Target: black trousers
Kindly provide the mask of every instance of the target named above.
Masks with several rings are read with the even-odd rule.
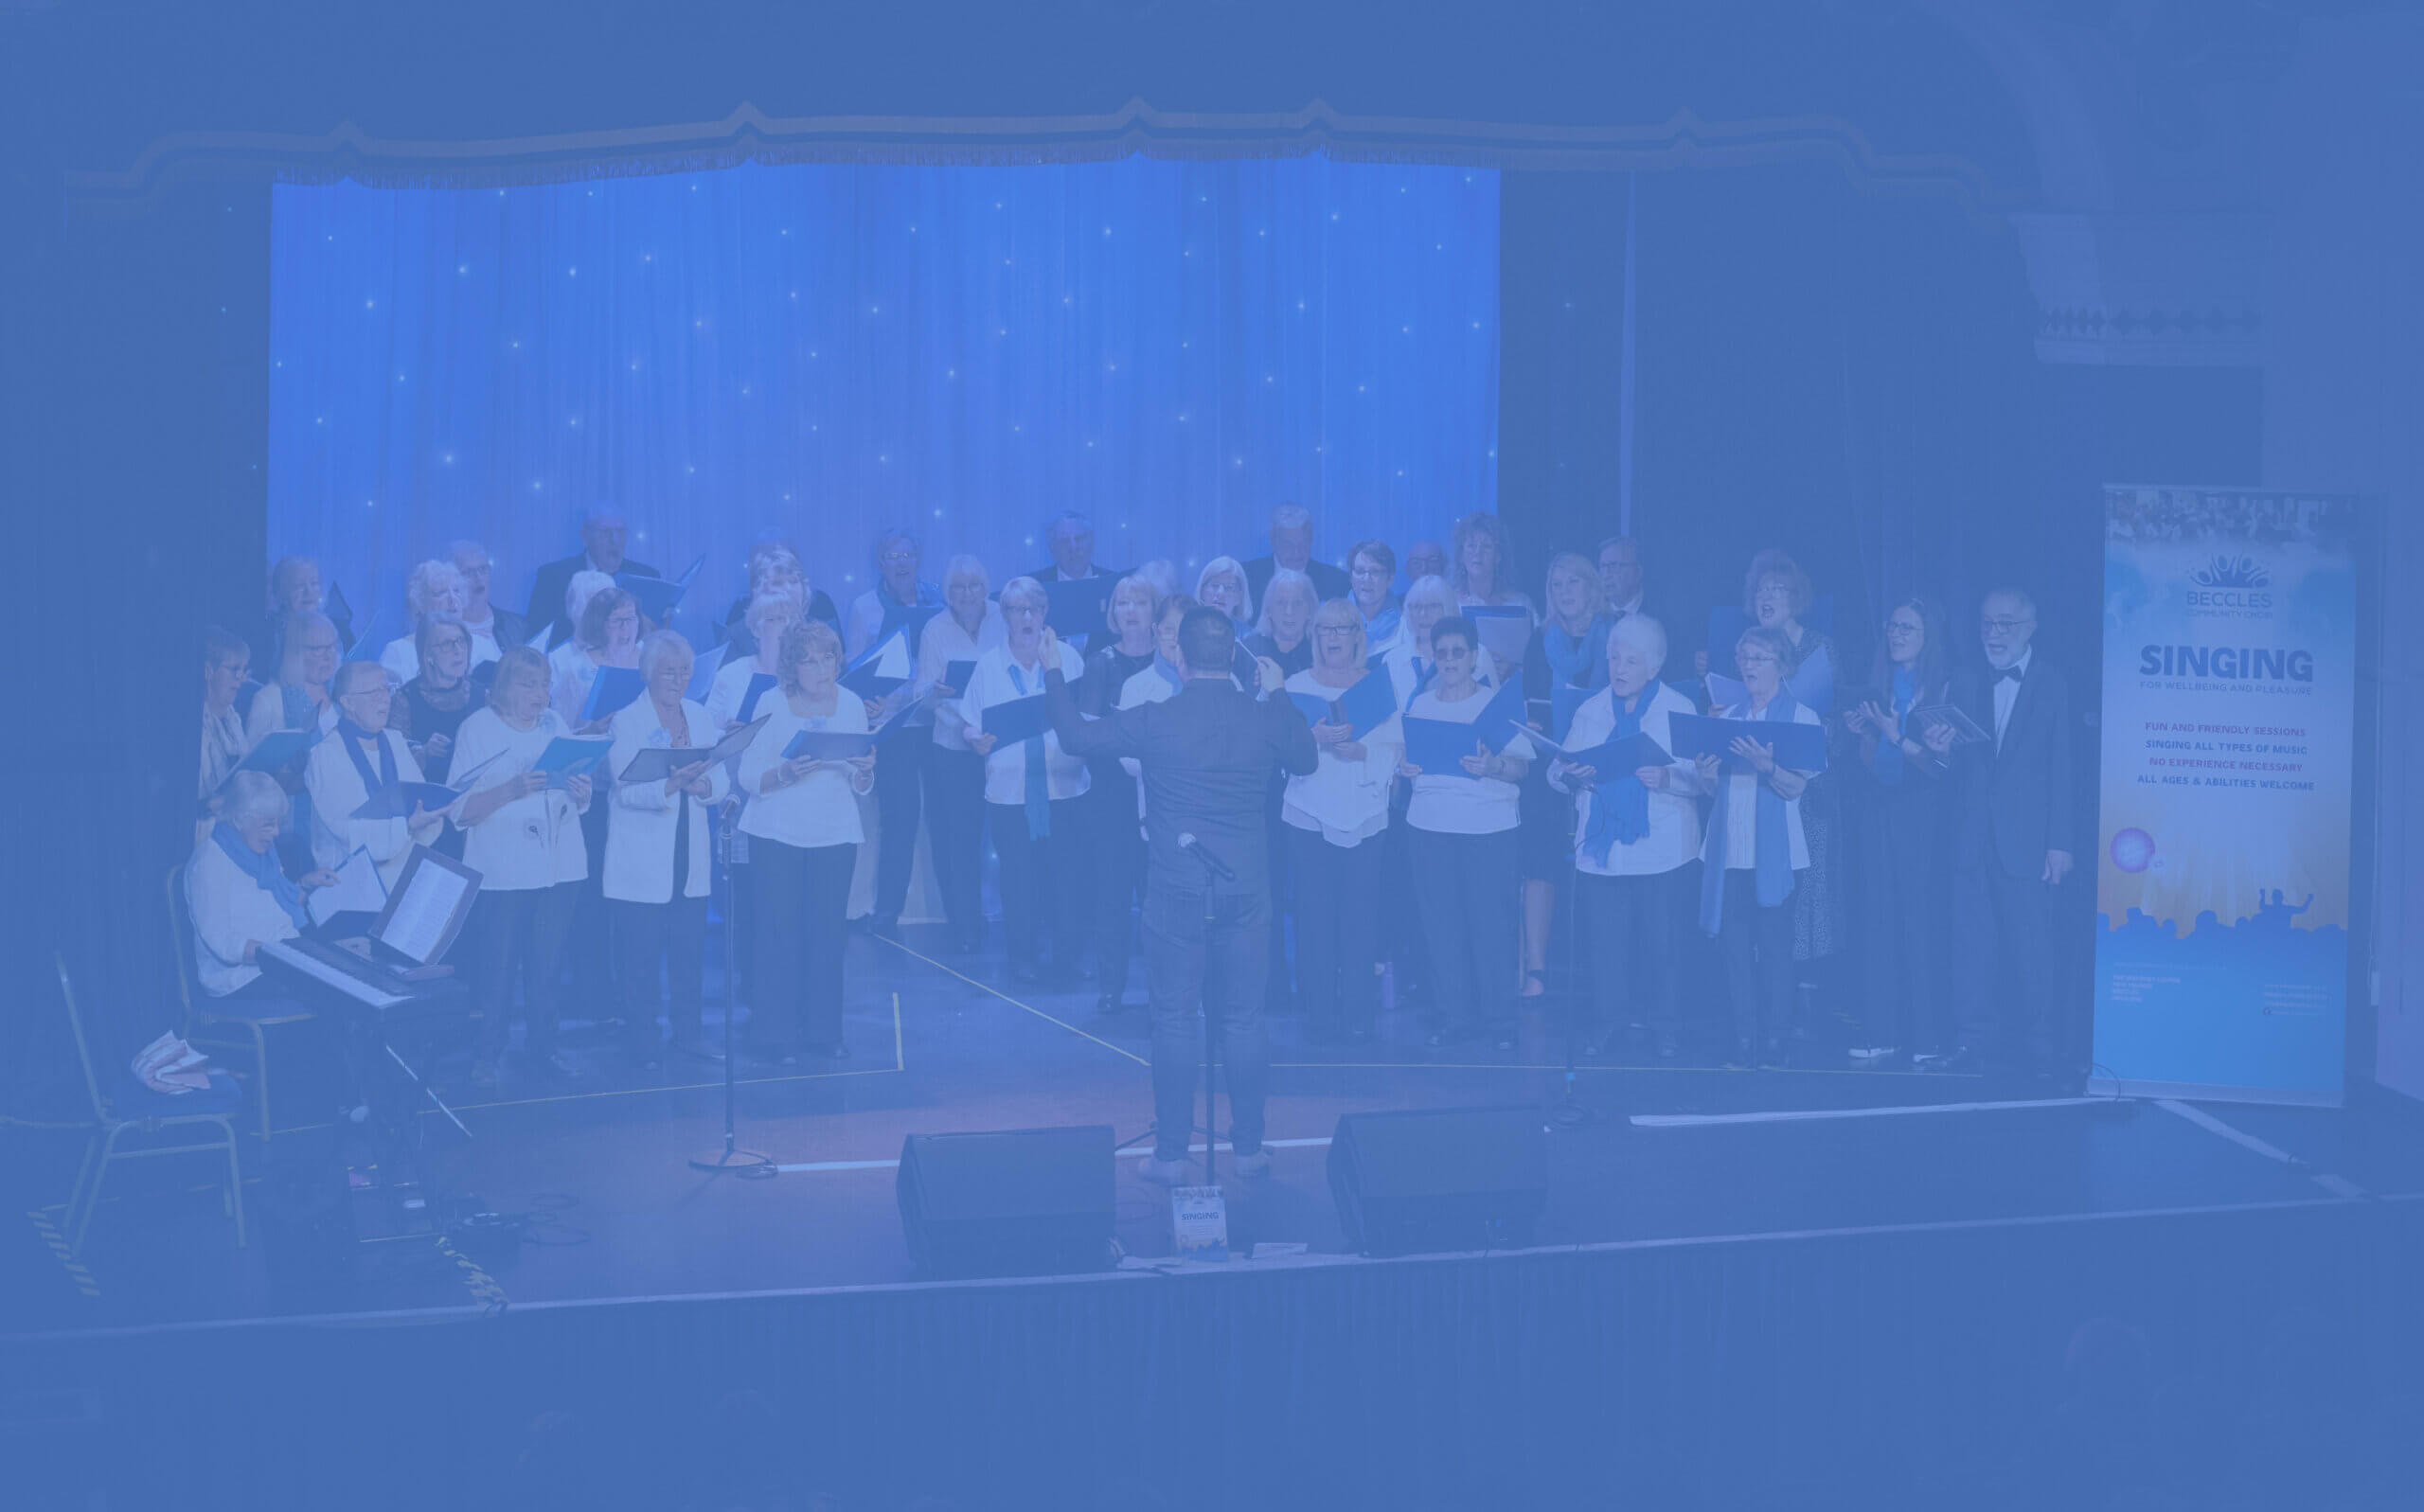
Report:
[[[568,944],[572,1003],[599,1021],[622,1012],[622,1001],[615,989],[615,957],[608,939],[605,902],[602,887],[607,829],[610,822],[608,797],[601,780],[588,810],[579,817],[587,863],[587,877],[578,884],[578,898]]]
[[[1686,887],[1697,881],[1697,865],[1688,863],[1663,873],[1617,877],[1574,872],[1577,914],[1575,923],[1589,938],[1593,1013],[1590,1038],[1600,1039],[1644,1023],[1662,1035],[1675,1034],[1680,1027],[1677,970],[1678,931]]]
[[[1218,1032],[1217,1055],[1226,1075],[1233,1147],[1240,1155],[1259,1150],[1263,1139],[1268,1055],[1263,1021],[1270,920],[1268,896],[1258,885],[1213,892],[1207,908],[1205,892],[1156,884],[1150,887],[1144,914],[1145,958],[1152,1018],[1151,1056],[1158,1159],[1185,1160],[1193,1123],[1193,1097],[1203,1076],[1203,1018],[1209,1014]]]
[[[1025,806],[987,803],[988,817],[999,864],[1005,941],[1010,960],[1033,966],[1048,957],[1056,968],[1074,966],[1083,938],[1090,862],[1083,797],[1050,801],[1049,835],[1030,838]]]
[[[1793,943],[1793,905],[1790,896],[1774,907],[1760,907],[1757,898],[1756,871],[1745,868],[1725,871],[1723,910],[1719,939],[1725,962],[1734,1034],[1738,1040],[1784,1035],[1791,1027],[1795,980]]]
[[[1953,934],[1964,978],[1971,985],[1960,1005],[1959,1033],[1962,1043],[1987,1055],[2019,1055],[2050,1068],[2059,1051],[2058,1022],[2053,1004],[2056,889],[2034,876],[2016,878],[1990,861],[1979,865],[1956,865],[1952,878]],[[2012,995],[2008,1006],[1999,998],[1997,986],[2008,982]]]
[[[1369,1030],[1376,1017],[1379,900],[1385,873],[1385,830],[1346,848],[1331,844],[1319,832],[1287,826],[1296,894],[1296,970],[1299,999],[1310,1031],[1330,1037],[1348,1030]]]
[[[672,1041],[677,1043],[698,1041],[703,1035],[703,986],[708,898],[677,897],[663,904],[607,900],[608,916],[620,961],[618,969],[628,1036],[634,1053],[651,1056],[659,1044],[660,973],[664,977],[670,1007],[668,1019]]]
[[[878,852],[873,914],[879,918],[897,918],[903,909],[910,880],[921,813],[925,769],[934,746],[927,728],[904,728],[876,750],[876,788],[879,820]]]
[[[1412,880],[1431,967],[1435,1020],[1444,1029],[1462,1032],[1510,1025],[1515,1020],[1520,916],[1518,829],[1475,835],[1408,829]]]
[[[1147,846],[1136,804],[1136,783],[1121,770],[1114,780],[1098,771],[1085,801],[1089,809],[1096,858],[1094,911],[1098,991],[1115,999],[1123,994],[1128,983],[1134,938],[1134,908],[1141,902],[1146,887]]]
[[[753,1001],[752,1043],[761,1051],[837,1046],[843,1040],[844,956],[847,942],[847,905],[858,847],[855,843],[806,848],[753,836],[751,869],[755,872],[757,911],[749,927],[757,932],[757,998]]]
[[[1934,1049],[1951,1026],[1941,1021],[1944,1008],[1938,953],[1945,948],[1949,869],[1944,860],[1939,809],[1931,801],[1906,801],[1898,796],[1876,799],[1866,812],[1860,863],[1865,966],[1864,1039],[1869,1046]]]
[[[1385,859],[1379,915],[1379,949],[1381,958],[1389,961],[1399,998],[1428,989],[1430,983],[1429,952],[1413,880],[1412,829],[1406,820],[1411,790],[1409,781],[1399,779],[1393,785],[1388,827],[1378,839]]]
[[[482,1015],[478,1052],[483,1061],[496,1061],[507,1047],[518,980],[526,1021],[524,1049],[536,1056],[553,1051],[561,1014],[560,985],[563,961],[583,883],[570,881],[540,888],[499,891],[484,889],[477,895],[472,913],[480,946],[474,991]],[[601,1003],[593,1010],[602,1014],[606,1005]]]
[[[969,751],[935,746],[925,759],[924,782],[930,849],[946,915],[954,932],[972,936],[982,929],[981,873],[984,828],[984,757]]]

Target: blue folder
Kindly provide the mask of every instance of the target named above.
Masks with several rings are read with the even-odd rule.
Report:
[[[712,689],[715,679],[724,661],[729,643],[718,643],[695,654],[693,675],[686,690],[686,697],[694,702],[703,702]]]
[[[1525,721],[1525,702],[1519,681],[1509,681],[1495,691],[1472,726],[1478,737],[1487,742],[1493,754],[1501,752],[1518,732],[1529,728]]]
[[[1670,725],[1676,756],[1692,760],[1704,754],[1717,756],[1727,771],[1746,770],[1749,765],[1731,754],[1732,739],[1743,736],[1773,747],[1776,762],[1785,768],[1807,773],[1821,773],[1827,767],[1825,726],[1792,721],[1730,720],[1680,714],[1671,715]]]
[[[975,660],[954,660],[947,663],[942,679],[942,684],[952,689],[954,696],[966,692],[976,665]]]
[[[864,756],[874,749],[875,735],[865,732],[839,732],[804,729],[795,736],[783,752],[784,759],[793,759],[805,756],[823,761],[840,761]]]
[[[1666,749],[1645,732],[1636,732],[1633,736],[1603,742],[1588,749],[1564,753],[1560,758],[1569,765],[1590,767],[1595,772],[1595,784],[1630,774],[1644,767],[1664,767],[1671,764],[1674,758]]]
[[[1043,736],[1050,728],[1044,695],[1037,694],[989,706],[982,712],[981,726],[983,732],[996,737],[1000,745],[1007,745]]]
[[[1336,702],[1350,727],[1350,739],[1361,740],[1365,735],[1398,712],[1395,684],[1383,669],[1366,675],[1342,693]]]
[[[645,682],[638,669],[617,667],[602,667],[597,669],[582,710],[583,722],[610,717],[634,702],[645,688]]]
[[[409,817],[418,808],[438,812],[450,807],[459,795],[453,788],[439,783],[401,781],[382,787],[371,794],[348,816],[353,820],[373,821]]]
[[[1069,581],[1056,581],[1044,584],[1049,600],[1045,622],[1062,637],[1097,634],[1107,631],[1107,602],[1116,579],[1099,574],[1093,578]]]
[[[615,575],[616,586],[632,596],[642,616],[661,627],[681,601],[706,560],[703,552],[676,578],[670,579],[622,571]]]
[[[839,679],[840,685],[864,699],[882,698],[908,682],[915,668],[915,658],[910,652],[905,635],[897,631],[873,644],[845,670]],[[888,659],[900,669],[890,674],[882,669]]]
[[[1290,691],[1287,696],[1304,716],[1309,725],[1334,721],[1335,705],[1332,701],[1303,692]]]
[[[1462,766],[1460,757],[1478,754],[1476,747],[1483,742],[1474,725],[1457,721],[1432,720],[1408,715],[1401,722],[1405,735],[1404,760],[1426,774],[1471,779],[1474,775]]]
[[[279,772],[299,757],[322,738],[316,726],[311,729],[276,731],[265,736],[245,757],[239,769],[269,773]]]
[[[878,645],[897,631],[904,632],[913,650],[918,645],[926,624],[943,610],[942,605],[887,606],[875,638]]]
[[[587,738],[573,737],[556,737],[550,742],[530,769],[548,776],[548,787],[561,788],[572,777],[590,774],[604,762],[612,748],[612,741],[605,738]]]

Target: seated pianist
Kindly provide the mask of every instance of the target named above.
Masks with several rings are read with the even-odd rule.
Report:
[[[198,844],[187,866],[185,881],[198,986],[209,1000],[205,1011],[227,1019],[272,1019],[308,1013],[324,1005],[297,1001],[281,981],[264,976],[258,958],[261,944],[296,938],[312,928],[304,898],[308,890],[335,882],[332,873],[316,869],[293,881],[280,868],[276,843],[288,808],[288,796],[276,781],[262,772],[239,770],[220,789],[216,823]],[[297,1058],[323,1069],[311,1082],[324,1088],[339,1044],[333,1027],[313,1031],[295,1024]]]

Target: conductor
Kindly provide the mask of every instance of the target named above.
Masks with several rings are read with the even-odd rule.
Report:
[[[1236,1173],[1248,1177],[1267,1174],[1271,1159],[1262,1147],[1267,1054],[1262,1021],[1272,918],[1264,809],[1277,770],[1302,776],[1316,770],[1317,748],[1303,716],[1288,700],[1258,701],[1231,681],[1236,631],[1226,614],[1200,607],[1184,617],[1176,639],[1181,687],[1177,696],[1085,720],[1061,674],[1051,630],[1044,631],[1047,712],[1063,752],[1081,757],[1133,757],[1140,765],[1150,849],[1143,926],[1151,1012],[1156,1148],[1143,1167],[1146,1178],[1171,1186],[1185,1181],[1198,1058],[1196,1014],[1216,1012],[1223,1036]],[[1204,1003],[1207,967],[1215,965],[1216,1002]],[[1265,662],[1261,671],[1267,689],[1278,686],[1278,668]]]

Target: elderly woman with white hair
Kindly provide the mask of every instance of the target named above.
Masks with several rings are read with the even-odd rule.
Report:
[[[1400,716],[1394,713],[1358,738],[1347,722],[1332,717],[1312,724],[1318,760],[1313,774],[1288,778],[1280,815],[1294,884],[1297,981],[1309,1039],[1320,1043],[1369,1040],[1374,1030],[1378,913],[1384,877],[1384,831],[1388,828],[1393,781],[1402,743]],[[1313,665],[1287,680],[1286,690],[1335,703],[1366,678],[1386,678],[1385,670],[1366,667],[1366,620],[1355,603],[1343,597],[1321,604],[1312,616]]]
[[[1606,1056],[1631,1028],[1645,1025],[1655,1034],[1658,1056],[1670,1059],[1681,1052],[1681,1030],[1676,957],[1700,837],[1697,800],[1702,790],[1695,764],[1679,760],[1613,772],[1560,760],[1550,763],[1549,783],[1577,798],[1572,863],[1577,876],[1574,924],[1590,942],[1593,1022],[1580,1053],[1589,1058]],[[1617,620],[1603,637],[1606,685],[1580,704],[1568,730],[1567,749],[1579,753],[1640,735],[1673,752],[1672,718],[1697,712],[1690,698],[1658,680],[1668,649],[1664,625],[1647,614],[1633,614]]]
[[[491,680],[487,705],[465,718],[455,740],[454,769],[477,774],[453,812],[466,835],[464,863],[483,877],[472,921],[481,949],[472,986],[483,1015],[473,1082],[494,1086],[507,1044],[518,981],[526,1020],[524,1060],[541,1077],[568,1078],[576,1073],[555,1054],[560,1012],[558,979],[589,862],[579,820],[592,804],[592,778],[582,774],[557,782],[533,768],[551,741],[572,732],[548,703],[549,667],[544,655],[526,646],[507,649]]]
[[[703,991],[707,906],[711,888],[711,806],[727,795],[725,765],[698,758],[672,768],[663,777],[623,781],[623,775],[646,749],[700,750],[713,745],[716,733],[704,707],[686,696],[695,659],[685,637],[661,630],[643,639],[637,654],[645,693],[614,716],[608,763],[615,813],[605,845],[602,890],[614,936],[633,1058],[645,1070],[660,1064],[664,1051],[657,1030],[660,971],[666,981],[671,1045],[677,1052],[710,1061],[723,1058],[703,1035]]]
[[[197,986],[220,1006],[241,1004],[247,1014],[258,1005],[263,1017],[293,1005],[276,985],[263,980],[258,958],[258,946],[297,937],[312,929],[304,896],[308,890],[332,884],[336,879],[325,869],[311,870],[297,881],[288,879],[276,855],[276,842],[288,809],[287,793],[265,773],[238,770],[218,792],[216,820],[197,845],[185,870],[187,913],[193,931]]]
[[[1203,606],[1220,610],[1230,616],[1241,641],[1255,621],[1255,610],[1248,578],[1242,563],[1233,556],[1219,556],[1206,562],[1199,573],[1193,596]]]
[[[874,788],[874,754],[833,759],[789,750],[804,734],[863,735],[870,729],[864,700],[838,683],[844,658],[841,639],[831,627],[813,619],[787,629],[777,655],[782,695],[739,764],[738,782],[750,798],[740,826],[752,841],[757,944],[751,1039],[756,1049],[788,1065],[803,1052],[828,1059],[847,1057],[843,1023],[848,893],[857,854],[864,836],[857,798]]]
[[[1074,976],[1081,934],[1082,878],[1070,863],[1078,853],[1084,822],[1078,803],[1090,788],[1090,774],[1082,759],[1063,753],[1057,735],[1049,726],[1011,746],[982,728],[989,708],[1044,695],[1043,628],[1049,599],[1042,582],[1023,576],[1005,584],[998,598],[1006,631],[1005,644],[979,658],[958,705],[970,748],[985,758],[987,813],[1000,865],[1005,934],[1013,979],[1024,984],[1043,980],[1045,935],[1052,937],[1050,974],[1064,980]],[[1056,641],[1061,676],[1073,682],[1082,676],[1082,664],[1073,649]]]
[[[423,772],[403,736],[388,726],[392,699],[385,669],[378,664],[357,661],[342,664],[334,679],[334,701],[341,714],[334,731],[312,749],[306,760],[305,785],[312,797],[313,860],[319,867],[335,872],[358,850],[365,852],[377,870],[382,885],[392,888],[416,845],[433,845],[445,825],[444,811],[415,807],[411,813],[375,820],[351,817],[373,796],[399,784],[422,782]]]
[[[414,567],[406,581],[406,603],[414,632],[431,614],[444,614],[460,617],[468,605],[468,587],[463,574],[452,561],[430,559]],[[388,643],[378,659],[401,685],[419,675],[417,633],[409,632]]]
[[[930,853],[947,919],[950,949],[965,954],[980,949],[983,935],[980,880],[985,806],[985,758],[969,747],[966,724],[956,702],[966,688],[953,685],[949,676],[954,662],[973,666],[1005,643],[1007,633],[1001,611],[989,598],[989,576],[978,558],[961,553],[949,560],[941,582],[945,611],[929,620],[920,635],[914,696],[933,712],[932,744],[925,774]]]

